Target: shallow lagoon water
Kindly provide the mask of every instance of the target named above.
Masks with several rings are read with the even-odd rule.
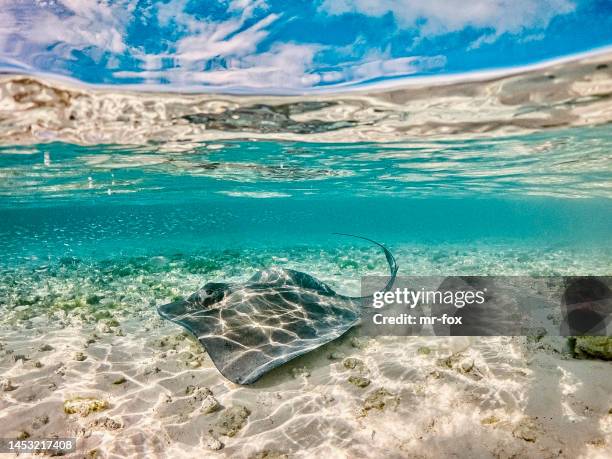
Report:
[[[580,425],[579,440],[565,443],[569,456],[599,452],[600,442],[611,434],[606,423],[606,387],[586,383],[584,371],[599,385],[608,378],[609,363],[568,361],[557,341],[537,347],[519,338],[362,338],[358,331],[270,373],[252,387],[232,385],[218,373],[200,346],[174,325],[159,319],[154,307],[189,294],[209,280],[244,280],[259,269],[278,265],[308,272],[346,293],[358,293],[360,275],[386,272],[386,262],[376,248],[331,233],[339,231],[365,235],[384,242],[395,254],[402,274],[608,274],[612,257],[608,173],[601,165],[608,132],[603,129],[577,129],[492,142],[428,144],[426,153],[397,145],[343,145],[233,141],[180,153],[160,153],[143,148],[57,144],[4,148],[0,157],[4,182],[0,214],[2,334],[2,372],[15,388],[2,396],[3,431],[12,434],[77,436],[80,453],[124,456],[177,455],[197,458],[216,439],[224,445],[216,454],[231,457],[343,455],[421,454],[425,444],[434,456],[461,447],[474,454],[536,454],[558,448],[560,436]],[[109,408],[83,416],[64,414],[63,404],[77,396],[106,400]],[[225,410],[245,405],[251,414],[233,437],[219,425]],[[211,390],[222,409],[207,415],[201,411],[198,387]],[[566,146],[588,137],[594,151],[586,153]],[[371,382],[362,390],[347,381],[356,375]],[[356,369],[347,369],[341,357],[360,359]],[[521,438],[538,437],[537,447]]]
[[[477,245],[500,245],[522,249],[583,251],[611,249],[608,232],[612,215],[610,207],[609,130],[605,127],[569,129],[497,139],[400,143],[333,144],[296,142],[234,141],[200,144],[186,151],[160,151],[159,146],[123,147],[110,145],[80,146],[61,143],[1,147],[0,152],[2,206],[0,224],[4,268],[53,264],[71,257],[82,263],[126,257],[184,256],[213,251],[257,249],[274,257],[274,251],[298,248],[340,249],[355,246],[355,242],[332,234],[341,231],[378,238],[396,250],[430,246],[463,245],[467,250]],[[404,262],[401,271],[414,274],[411,262]],[[287,261],[300,264],[299,256]]]
[[[63,112],[68,99],[87,105],[87,95],[70,96],[28,84],[6,83],[2,108],[7,112],[18,102],[16,116],[0,119],[4,135],[0,155],[0,367],[4,386],[0,398],[1,435],[76,435],[80,453],[103,456],[163,456],[200,457],[202,452],[231,457],[292,457],[435,456],[461,450],[473,455],[536,457],[557,455],[560,444],[567,457],[605,457],[612,443],[610,362],[572,359],[563,340],[530,341],[523,338],[471,338],[361,337],[358,331],[268,374],[253,386],[241,387],[227,382],[214,367],[204,350],[178,327],[157,317],[155,306],[185,296],[210,280],[244,280],[263,267],[282,266],[310,273],[344,293],[357,294],[361,275],[387,272],[386,262],[376,247],[331,233],[354,233],[381,241],[395,254],[402,275],[454,274],[609,275],[612,261],[610,139],[605,81],[593,80],[587,92],[598,94],[586,100],[573,93],[571,65],[564,75],[563,91],[540,103],[510,97],[511,110],[488,100],[496,110],[479,114],[474,106],[461,116],[481,119],[477,124],[431,108],[439,123],[410,126],[414,116],[404,118],[378,98],[379,112],[358,98],[338,104],[337,112],[318,114],[332,124],[309,121],[285,107],[278,114],[233,108],[225,115],[192,118],[189,125],[156,106],[150,111],[167,117],[145,124],[147,109],[120,122],[117,116],[136,100],[159,97],[161,106],[187,110],[167,95],[91,95],[119,104],[89,120],[87,111]],[[64,402],[88,396],[107,402],[99,412],[65,413]],[[243,405],[250,413],[231,436],[222,423],[226,412]],[[520,93],[520,86],[504,82],[470,83],[465,100],[496,85]],[[534,126],[514,119],[535,110],[553,117]],[[340,124],[348,105],[364,106],[356,123]],[[208,389],[221,406],[210,414],[201,410]],[[580,64],[579,78],[588,78],[595,65]],[[293,103],[292,107],[326,110],[326,106]],[[518,79],[538,86],[538,75]],[[44,111],[66,114],[66,124]],[[211,451],[212,440],[222,441],[224,449]],[[343,358],[360,359],[352,368]],[[58,103],[50,94],[66,95]],[[387,121],[375,117],[386,110]]]

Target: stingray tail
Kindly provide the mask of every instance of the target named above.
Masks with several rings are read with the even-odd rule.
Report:
[[[398,266],[394,256],[385,246],[371,239],[365,237],[344,233],[333,233],[333,234],[352,237],[364,240],[372,243],[378,246],[382,249],[388,263],[390,272],[390,279],[382,291],[387,291],[391,289],[395,281],[398,269]],[[353,299],[363,299],[370,298],[372,295],[361,297],[353,297]]]

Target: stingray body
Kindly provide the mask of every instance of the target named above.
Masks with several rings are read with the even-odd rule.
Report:
[[[313,350],[339,337],[359,323],[361,316],[362,300],[368,297],[351,297],[338,294],[329,286],[308,274],[290,269],[273,268],[258,272],[245,283],[209,283],[186,299],[161,306],[157,309],[161,316],[184,327],[196,337],[205,348],[217,368],[227,379],[239,384],[251,384],[267,372],[297,357]],[[391,276],[385,290],[392,286],[398,268],[393,255],[383,246],[369,239],[353,236],[372,242],[382,248],[389,264]]]

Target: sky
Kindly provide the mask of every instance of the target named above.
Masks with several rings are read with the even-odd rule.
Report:
[[[343,88],[418,76],[457,74],[523,66],[612,45],[612,0],[318,0],[314,1],[270,0],[172,0],[160,1],[122,0],[0,0],[0,70],[35,74],[48,73],[96,84],[162,86],[170,89],[193,88],[205,91],[244,91],[258,93],[307,92],[311,90]]]

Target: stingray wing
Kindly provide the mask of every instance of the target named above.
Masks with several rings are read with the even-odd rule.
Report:
[[[250,384],[272,369],[280,365],[336,339],[358,323],[360,317],[358,305],[351,300],[293,286],[275,287],[251,285],[234,291],[213,309],[195,309],[182,300],[159,307],[160,315],[184,327],[198,338],[221,373],[230,380],[239,384]]]

